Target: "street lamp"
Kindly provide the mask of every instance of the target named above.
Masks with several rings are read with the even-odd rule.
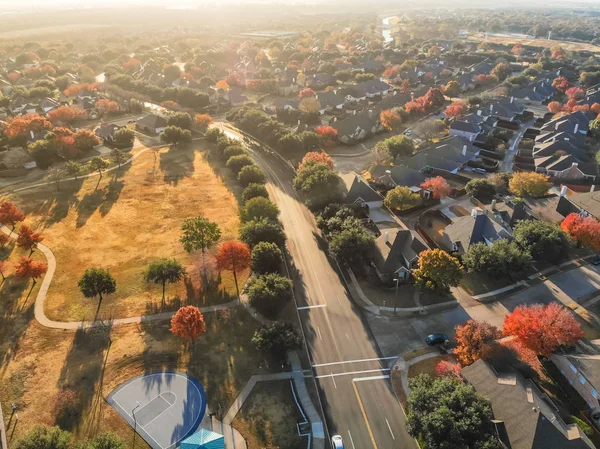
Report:
[[[140,406],[140,402],[138,401],[136,401],[136,405],[132,410],[132,414],[134,421],[134,430],[132,448],[134,449],[135,447],[135,435],[137,431],[137,421],[135,413],[136,409],[138,409]]]
[[[396,315],[397,305],[397,298],[398,290],[399,278],[396,278],[392,280],[396,283],[395,287],[394,304],[394,315]]]

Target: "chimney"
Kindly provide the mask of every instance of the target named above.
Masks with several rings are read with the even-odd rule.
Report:
[[[511,105],[514,101],[514,96],[511,96],[510,101]]]
[[[496,208],[496,200],[494,200],[496,199],[492,200],[491,207],[492,210],[495,210]]]
[[[590,190],[590,192],[594,192],[595,190],[595,186],[596,185],[592,184]]]
[[[493,110],[493,104],[490,104],[490,112],[494,111]]]
[[[387,175],[391,175],[391,170],[385,170],[385,172]]]
[[[368,109],[368,114],[369,118],[372,118],[373,114],[373,110],[371,108],[369,111]]]
[[[397,95],[397,91],[395,89],[394,91],[394,95]]]
[[[480,116],[482,115],[482,112],[479,108],[479,110],[477,110],[477,115]]]
[[[545,85],[545,84],[543,81],[541,84],[542,89],[544,87]]]
[[[577,123],[576,122],[574,129],[574,133],[577,133],[579,128],[579,124]]]
[[[313,74],[313,78],[316,78],[316,74]]]
[[[560,193],[559,196],[564,197],[566,197],[567,191],[567,186],[563,185],[561,185]]]
[[[473,217],[477,217],[478,213],[477,209],[473,208],[471,212],[471,216]]]
[[[358,111],[354,110],[353,113],[353,115],[356,115],[356,112]]]
[[[298,126],[302,125],[301,124],[301,120],[299,118],[298,122]]]
[[[337,89],[334,89],[333,92],[335,96],[337,93]]]
[[[536,92],[537,90],[537,86],[534,86],[533,88],[533,92]]]
[[[463,145],[462,151],[462,155],[465,156],[466,156],[467,149],[467,145]]]
[[[556,122],[555,125],[555,130],[558,130],[558,122]]]
[[[385,235],[385,243],[388,243],[389,241],[389,234],[386,230]]]

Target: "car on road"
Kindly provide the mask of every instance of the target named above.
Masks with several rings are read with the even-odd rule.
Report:
[[[333,449],[344,449],[343,441],[341,436],[339,435],[333,435],[331,441],[332,439],[332,445]]]
[[[402,133],[407,136],[410,136],[412,133],[413,132],[409,129],[406,130]]]
[[[597,256],[592,262],[591,261],[592,265],[596,266],[600,265],[600,256]]]
[[[430,346],[434,346],[444,344],[449,341],[449,336],[443,333],[435,333],[426,337],[425,340],[426,344]]]

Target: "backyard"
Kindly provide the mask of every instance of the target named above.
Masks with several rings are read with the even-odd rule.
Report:
[[[210,288],[202,288],[202,254],[187,254],[179,241],[181,224],[185,218],[203,215],[216,222],[222,230],[222,240],[236,238],[239,225],[236,198],[226,185],[227,178],[207,162],[203,148],[197,145],[189,148],[164,148],[157,154],[149,150],[131,163],[104,175],[98,184],[98,177],[60,182],[60,192],[54,184],[16,193],[10,197],[27,215],[26,223],[45,236],[44,242],[53,252],[57,261],[57,269],[46,300],[46,314],[52,319],[64,321],[93,320],[99,304],[97,299],[85,299],[76,285],[85,269],[93,267],[108,268],[117,283],[116,293],[106,296],[99,308],[98,318],[130,317],[165,310],[175,310],[182,302],[201,306],[229,301],[236,292],[231,272],[216,273],[212,259],[215,249],[208,251],[207,270],[215,276]],[[163,257],[176,258],[186,267],[187,275],[184,281],[167,287],[167,302],[161,306],[161,287],[144,283],[143,271],[152,260]],[[248,272],[238,275],[239,284],[244,285]]]

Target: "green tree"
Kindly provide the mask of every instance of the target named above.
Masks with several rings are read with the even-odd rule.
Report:
[[[524,277],[527,273],[531,264],[532,258],[528,251],[522,250],[520,246],[515,242],[510,242],[506,240],[498,240],[489,246],[483,242],[470,245],[468,250],[463,257],[463,263],[469,272],[483,273],[495,278],[505,278],[516,280]]]
[[[246,187],[252,184],[262,184],[266,183],[266,177],[263,171],[256,165],[247,165],[240,170],[238,174],[238,180],[242,186]]]
[[[71,160],[66,163],[65,167],[65,171],[68,175],[74,177],[76,181],[77,180],[79,176],[83,173],[84,169],[81,163],[76,162],[76,161]]]
[[[301,337],[295,329],[292,324],[287,322],[260,326],[255,332],[252,338],[252,344],[258,350],[267,352],[275,358],[279,362],[285,362],[288,351],[299,349],[301,346]]]
[[[337,173],[325,163],[317,163],[304,166],[298,170],[296,177],[294,179],[294,187],[305,195],[307,205],[314,209],[320,209],[331,203],[340,201],[342,195],[340,187],[341,181]]]
[[[112,150],[111,151],[110,155],[113,162],[117,164],[119,168],[121,167],[123,163],[127,160],[127,155],[119,149],[116,148]]]
[[[90,171],[94,171],[98,172],[99,176],[97,184],[94,191],[96,191],[102,178],[103,173],[110,165],[108,161],[100,157],[96,156],[90,162],[89,167]]]
[[[263,184],[258,184],[252,183],[245,188],[242,193],[242,204],[244,204],[248,201],[253,198],[261,197],[265,198],[269,198],[268,192],[266,188]]]
[[[463,269],[458,260],[446,252],[440,249],[424,250],[419,256],[418,268],[412,273],[416,282],[423,284],[429,288],[435,288],[445,290],[458,285],[463,274]]]
[[[54,163],[58,158],[58,154],[57,149],[55,144],[49,140],[38,140],[28,145],[27,149],[35,161],[37,166],[41,169],[46,169]]]
[[[283,258],[281,250],[275,243],[267,242],[260,242],[252,249],[251,258],[251,266],[252,272],[257,274],[276,273],[280,271]]]
[[[356,264],[362,262],[368,257],[374,246],[374,239],[362,225],[348,229],[344,229],[333,235],[329,243],[329,250],[332,256],[335,258],[351,264]]]
[[[162,285],[162,302],[164,305],[165,299],[165,295],[166,283],[175,283],[181,280],[185,274],[185,269],[180,262],[175,259],[162,258],[152,261],[145,271],[144,274],[144,278],[146,282],[150,282]]]
[[[61,429],[57,426],[51,427],[44,425],[38,425],[14,444],[15,449],[71,449],[72,445],[72,438],[70,433]]]
[[[498,81],[504,81],[511,73],[510,67],[505,63],[499,63],[492,69],[491,74],[495,76],[500,80]]]
[[[208,142],[213,143],[217,143],[217,141],[220,137],[224,135],[222,131],[218,128],[217,127],[213,127],[208,129],[205,133],[205,138]]]
[[[247,155],[248,153],[246,149],[240,145],[229,145],[224,149],[222,154],[222,158],[224,161],[228,161],[231,157],[241,155]]]
[[[418,205],[420,203],[421,199],[419,195],[413,192],[407,186],[398,186],[387,192],[384,202],[385,206],[392,210],[402,211]]]
[[[85,442],[82,449],[126,449],[126,445],[125,442],[114,434],[109,432],[104,432],[94,436],[93,438]]]
[[[379,152],[384,152],[387,150],[391,156],[395,159],[400,156],[410,156],[414,152],[415,148],[414,141],[405,135],[399,135],[388,138],[382,141],[377,144],[374,151]]]
[[[281,225],[279,222],[275,222],[265,219],[260,219],[258,220],[252,220],[242,225],[240,229],[240,239],[248,245],[248,246],[253,247],[262,242],[270,242],[282,247],[285,242],[285,235]]]
[[[118,147],[122,148],[134,146],[133,145],[135,138],[135,131],[131,129],[126,127],[122,127],[114,132],[115,143]]]
[[[240,215],[243,222],[265,218],[269,220],[276,221],[280,212],[277,206],[267,198],[259,197],[249,199],[240,210]]]
[[[484,202],[489,201],[493,198],[496,193],[496,188],[495,184],[488,180],[484,178],[477,178],[469,180],[465,187],[467,193],[472,196]]]
[[[275,319],[281,310],[292,297],[292,289],[293,285],[291,280],[276,273],[269,273],[251,278],[247,286],[247,293],[250,304],[266,317],[270,319]]]
[[[192,141],[192,136],[190,131],[176,126],[167,126],[159,136],[161,141],[165,143],[170,144],[176,145],[182,143],[188,143]]]
[[[58,192],[59,190],[60,192],[60,182],[65,176],[65,171],[61,169],[58,168],[54,168],[49,172],[48,176],[48,180],[55,183]]]
[[[231,170],[237,175],[243,167],[255,165],[252,159],[249,155],[245,154],[241,154],[239,155],[231,156],[226,163],[227,168]]]
[[[410,435],[423,441],[427,449],[500,449],[501,447],[492,421],[493,417],[492,408],[489,401],[477,393],[474,387],[453,376],[447,376],[440,378],[433,378],[426,374],[422,374],[409,380],[410,391],[407,404],[407,422]]]
[[[169,116],[167,120],[167,126],[174,126],[183,129],[187,130],[191,130],[193,122],[192,117],[186,112],[172,112]]]
[[[101,268],[89,268],[91,269],[86,269],[82,277],[78,282],[78,286],[84,297],[89,298],[99,297],[98,311],[103,298],[103,294],[110,294],[116,292],[116,282],[108,270]]]
[[[215,245],[221,237],[221,230],[217,224],[204,217],[186,218],[181,227],[182,233],[180,240],[184,248],[188,253],[194,251],[201,250],[202,254],[204,274],[206,278],[206,268],[205,251]]]
[[[532,220],[522,220],[517,222],[513,233],[516,243],[524,250],[528,252],[534,260],[552,263],[557,263],[567,258],[571,246],[569,236],[556,224],[544,221]]]

